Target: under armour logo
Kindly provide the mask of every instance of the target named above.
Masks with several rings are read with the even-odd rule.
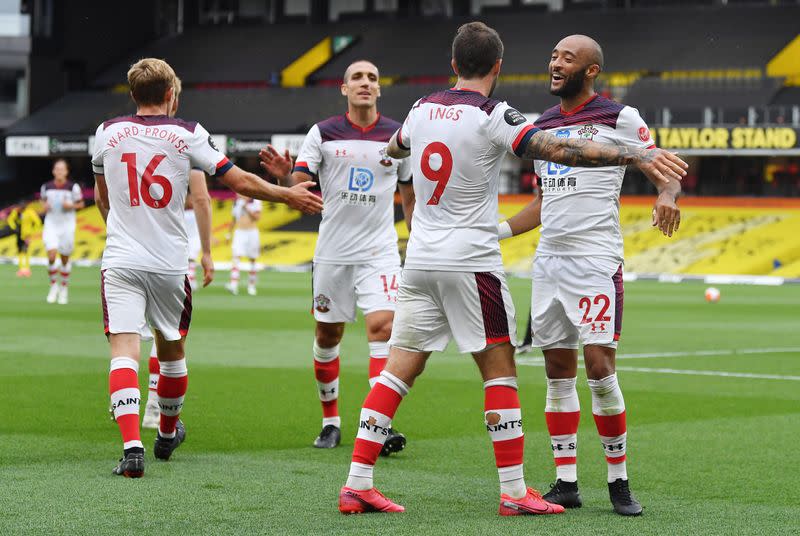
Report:
[[[321,395],[332,394],[330,395],[335,394],[336,390],[335,388],[331,388],[331,389],[327,391],[324,389],[320,389],[320,393]]]
[[[347,153],[346,149],[336,149],[335,156],[346,156],[347,154]]]
[[[600,323],[598,328],[597,324],[593,322],[592,324],[591,322],[591,331],[596,333],[599,329],[600,332],[605,332],[606,328],[604,323]]]

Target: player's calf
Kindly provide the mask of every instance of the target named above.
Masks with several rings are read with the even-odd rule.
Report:
[[[109,379],[109,387],[112,410],[123,440],[123,459],[114,471],[115,474],[130,476],[143,476],[143,461],[139,464],[138,459],[144,455],[144,449],[140,438],[139,423],[140,394],[138,386],[138,363],[135,359],[128,357],[116,357],[111,360]]]

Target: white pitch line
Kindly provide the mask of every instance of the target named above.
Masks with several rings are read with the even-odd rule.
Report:
[[[800,381],[800,376],[782,375],[746,373],[719,371],[693,370],[689,370],[665,368],[629,367],[616,367],[616,370],[631,372],[638,372],[657,373],[704,376],[745,378],[752,379],[764,379],[777,380]]]
[[[793,381],[800,381],[800,376],[766,374],[719,371],[696,370],[664,368],[635,367],[617,366],[615,370],[626,372],[660,373],[667,374],[724,377],[756,379],[782,380]],[[544,361],[533,358],[524,358],[524,360],[517,360],[517,365],[528,366],[544,366]],[[584,369],[583,365],[579,363],[579,368]]]
[[[664,368],[617,366],[615,370],[627,372],[637,372],[703,376],[777,380],[800,381],[800,376],[735,372]],[[640,354],[621,354],[616,357],[619,359],[651,358],[662,357],[709,356],[775,353],[789,353],[800,352],[800,348],[773,348],[701,351],[689,352],[644,353]],[[516,360],[518,365],[527,366],[544,366],[544,357],[521,357]],[[578,368],[585,368],[581,363]]]
[[[688,357],[723,356],[734,355],[749,355],[773,353],[796,353],[800,354],[800,347],[782,347],[778,348],[761,348],[739,349],[711,350],[684,351],[676,352],[656,352],[640,353],[618,354],[615,359],[648,359],[655,358]],[[543,357],[538,356],[534,357],[526,357],[518,358],[517,362],[523,364],[530,361],[530,364],[542,362],[544,361]]]

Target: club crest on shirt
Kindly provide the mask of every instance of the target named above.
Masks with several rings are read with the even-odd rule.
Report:
[[[318,312],[323,313],[329,312],[329,308],[331,301],[328,297],[323,294],[318,294],[314,299],[315,308]]]
[[[588,124],[581,127],[577,132],[578,137],[584,139],[588,140],[592,140],[594,136],[598,134],[599,132],[597,128],[590,124]]]
[[[380,153],[381,158],[379,161],[380,165],[384,166],[385,167],[390,167],[394,164],[393,163],[391,159],[387,154],[386,152],[386,148],[385,147],[380,149],[379,153]]]

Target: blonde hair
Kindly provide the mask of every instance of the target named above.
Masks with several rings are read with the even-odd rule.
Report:
[[[175,75],[174,92],[174,98],[177,100],[180,95],[182,91],[182,83],[180,78],[176,76]]]
[[[137,105],[162,105],[165,101],[166,92],[171,88],[175,90],[180,88],[178,79],[170,65],[162,60],[154,58],[144,58],[133,64],[127,74],[132,96]]]

